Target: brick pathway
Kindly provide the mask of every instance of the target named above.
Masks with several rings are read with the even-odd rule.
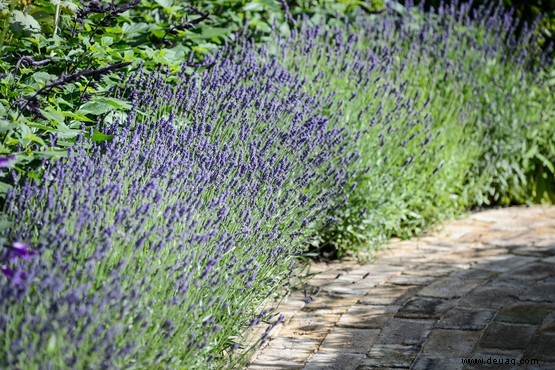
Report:
[[[555,207],[545,208],[537,206],[492,210],[475,214],[462,220],[446,223],[438,233],[407,241],[395,241],[379,252],[375,261],[362,265],[350,260],[329,263],[313,263],[310,271],[321,272],[311,278],[303,289],[293,292],[278,308],[287,318],[271,332],[271,340],[256,353],[248,370],[294,369],[320,369],[359,370],[381,368],[444,369],[520,368],[533,369],[555,369]],[[468,358],[509,362],[503,365],[463,365],[462,360]],[[538,359],[538,364],[518,365],[521,360]]]

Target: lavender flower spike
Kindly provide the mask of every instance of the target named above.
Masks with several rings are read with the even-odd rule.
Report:
[[[12,164],[15,159],[15,156],[13,155],[9,155],[11,156],[1,157],[0,160],[0,168],[9,168]]]
[[[10,278],[13,277],[14,273],[14,271],[6,266],[7,265],[4,265],[0,266],[0,271],[6,276]]]
[[[29,257],[39,253],[36,251],[28,249],[32,246],[30,243],[16,242],[14,242],[10,250],[12,254],[20,258],[27,260],[29,260]]]

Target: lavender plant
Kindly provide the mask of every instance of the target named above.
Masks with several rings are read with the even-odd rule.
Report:
[[[526,168],[524,158],[532,154],[528,148],[541,146],[533,144],[553,136],[553,129],[536,129],[552,112],[547,97],[532,93],[533,88],[544,83],[535,77],[531,41],[533,32],[524,32],[520,39],[513,36],[517,23],[511,14],[493,6],[474,10],[465,2],[441,7],[426,14],[419,8],[390,3],[384,15],[360,18],[356,23],[332,27],[304,22],[301,30],[290,38],[277,36],[263,58],[277,58],[281,65],[305,77],[309,91],[336,92],[336,99],[326,112],[341,112],[342,126],[364,131],[357,148],[362,154],[356,168],[370,168],[369,172],[356,180],[357,186],[349,193],[347,207],[338,215],[337,226],[323,230],[321,244],[353,250],[353,242],[378,242],[394,235],[406,237],[419,232],[440,219],[455,215],[473,204],[505,203],[532,199],[526,189],[530,180],[530,167]],[[535,152],[547,158],[549,148],[544,145]]]
[[[17,222],[4,231],[3,238],[31,243],[41,255],[23,264],[18,259],[5,266],[21,277],[0,276],[0,326],[1,368],[220,368],[239,364],[242,358],[232,355],[250,326],[270,317],[264,302],[292,275],[295,258],[301,253],[312,230],[322,227],[331,211],[341,204],[350,162],[358,156],[345,145],[351,138],[347,130],[335,128],[335,120],[316,114],[322,101],[303,93],[303,82],[273,63],[260,63],[246,49],[236,58],[213,59],[203,73],[177,75],[178,84],[168,85],[161,74],[136,74],[125,84],[133,88],[114,93],[133,102],[128,116],[115,118],[103,128],[113,139],[99,144],[80,140],[66,159],[47,164],[44,177],[38,182],[29,181],[9,193],[6,214]]]

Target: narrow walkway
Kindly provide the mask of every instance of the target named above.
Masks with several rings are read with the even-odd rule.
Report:
[[[322,272],[309,280],[305,289],[296,291],[277,309],[285,315],[285,321],[271,332],[271,340],[256,354],[248,370],[294,369],[321,369],[358,370],[386,368],[439,369],[443,370],[496,368],[555,369],[555,207],[545,208],[537,206],[492,210],[475,214],[467,218],[445,224],[439,233],[407,241],[395,241],[378,253],[376,261],[361,265],[353,261],[313,264],[310,270]],[[484,365],[463,364],[467,359],[482,360]]]

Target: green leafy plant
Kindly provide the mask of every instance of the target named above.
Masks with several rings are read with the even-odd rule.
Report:
[[[15,174],[5,175],[0,188],[2,193],[21,175],[35,177],[40,176],[40,164],[42,159],[64,157],[67,147],[73,145],[78,135],[85,135],[94,140],[106,139],[96,129],[96,120],[115,110],[125,110],[128,106],[126,102],[108,97],[106,93],[119,82],[114,73],[127,67],[131,64],[122,44],[114,47],[111,35],[104,30],[117,15],[127,11],[133,3],[107,8],[102,12],[98,9],[84,8],[74,1],[39,1],[11,2],[2,8],[2,25],[0,71],[2,75],[0,107],[0,155],[14,155],[14,163],[11,167]]]

